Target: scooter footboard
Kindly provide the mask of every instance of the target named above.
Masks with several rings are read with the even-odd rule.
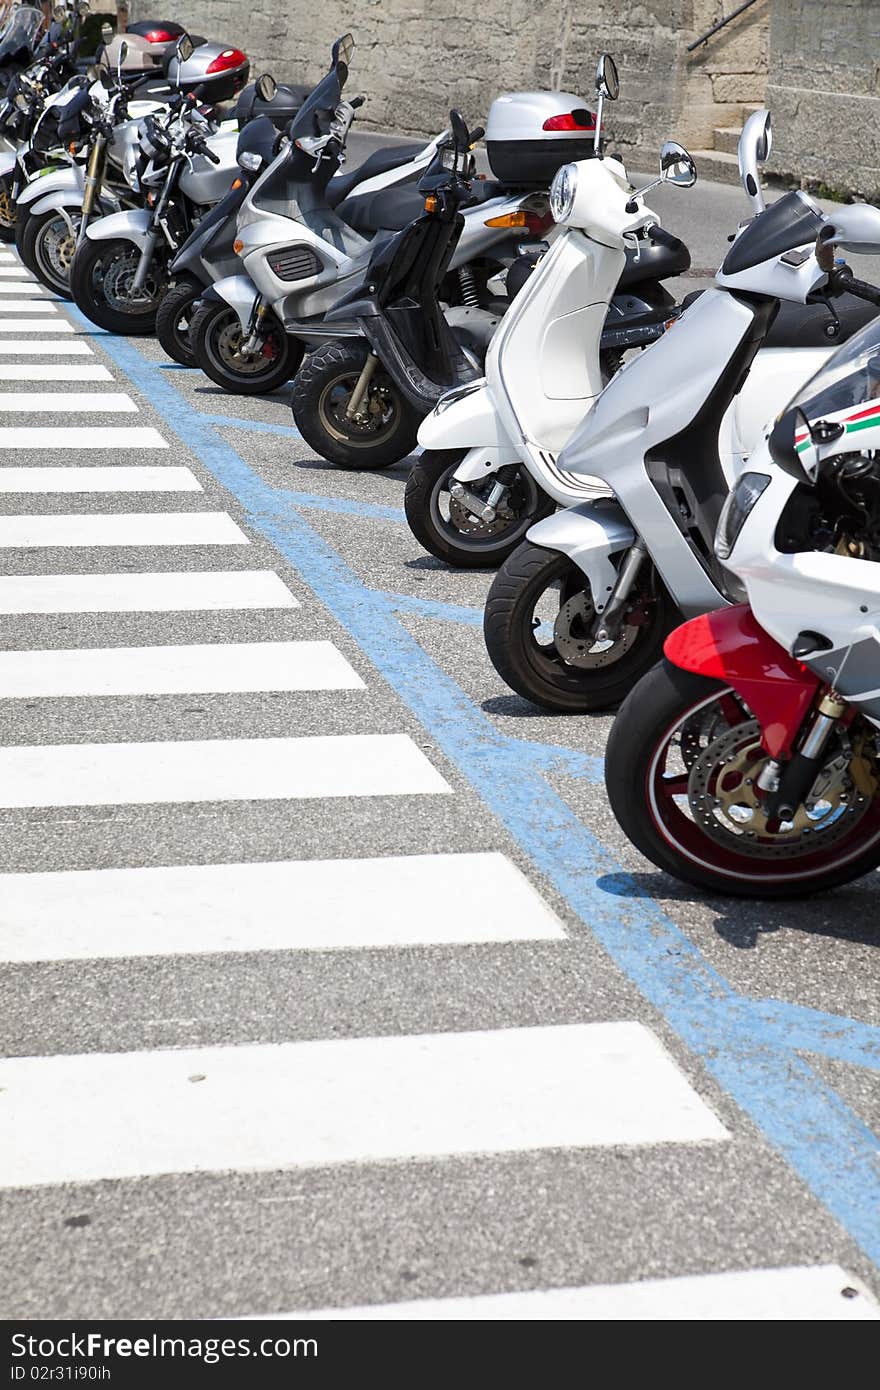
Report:
[[[589,582],[596,613],[603,611],[617,580],[617,570],[610,557],[630,549],[637,536],[622,509],[614,500],[603,500],[564,509],[536,523],[527,531],[527,539],[536,545],[565,554],[582,570]]]

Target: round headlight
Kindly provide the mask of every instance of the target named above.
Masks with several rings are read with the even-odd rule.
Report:
[[[561,167],[555,175],[550,188],[550,207],[553,218],[557,223],[564,222],[571,214],[577,190],[577,166],[573,164],[568,164]]]

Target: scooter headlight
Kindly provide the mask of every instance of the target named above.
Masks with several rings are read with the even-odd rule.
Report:
[[[721,513],[716,531],[714,547],[716,555],[722,561],[728,560],[735,546],[741,532],[751,512],[766,489],[770,485],[771,477],[765,474],[746,472],[739,479],[732,493],[728,496]]]
[[[561,167],[555,175],[550,188],[550,209],[555,222],[562,223],[571,215],[577,190],[577,167],[573,164],[568,164]]]
[[[243,151],[238,154],[237,159],[239,166],[252,172],[258,171],[262,164],[262,159],[260,155],[254,152],[248,151]]]

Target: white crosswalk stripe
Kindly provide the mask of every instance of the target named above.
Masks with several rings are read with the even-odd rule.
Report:
[[[7,961],[66,960],[255,951],[320,951],[564,939],[564,927],[509,859],[499,853],[441,854],[366,858],[0,875],[0,959]],[[445,889],[454,880],[458,896],[457,912],[449,912]]]
[[[73,334],[76,330],[73,324],[61,318],[50,318],[46,317],[29,319],[16,317],[7,318],[0,315],[0,333],[40,332],[45,331],[56,333],[68,333]]]
[[[270,1315],[277,1320],[504,1320],[651,1321],[738,1320],[751,1321],[880,1320],[880,1306],[867,1289],[838,1266],[818,1265],[775,1269],[756,1269],[598,1286],[536,1290],[502,1294],[327,1309]]]
[[[18,1142],[0,1151],[0,1184],[10,1187],[134,1177],[185,1171],[251,1170],[552,1149],[724,1141],[728,1131],[700,1099],[653,1035],[639,1023],[614,1022],[540,1028],[129,1053],[10,1059],[0,1063],[6,1123]]]
[[[139,409],[130,396],[123,392],[94,391],[88,392],[0,392],[0,412],[57,413],[111,413],[116,412],[135,413]]]
[[[167,442],[156,428],[146,426],[68,427],[40,426],[0,426],[0,449],[12,450],[17,449],[164,449],[168,447]]]
[[[6,465],[0,468],[0,493],[73,493],[201,492],[203,488],[191,470],[185,467],[165,466],[127,466],[123,465],[64,467],[18,467]]]
[[[59,355],[67,356],[76,355],[93,355],[93,349],[82,340],[61,341],[55,340],[0,340],[0,355],[16,356]],[[24,327],[31,327],[31,324],[25,323]],[[52,321],[51,328],[56,326]],[[46,321],[46,327],[50,321]]]
[[[0,318],[5,314],[35,313],[48,314],[54,314],[58,312],[55,304],[46,300],[45,296],[41,297],[36,295],[29,298],[9,299],[3,298],[4,294],[16,293],[21,295],[28,287],[0,283]]]
[[[107,382],[113,379],[109,370],[102,364],[72,364],[4,363],[0,362],[0,381],[96,381]]]
[[[298,601],[278,576],[272,571],[219,571],[198,572],[165,572],[150,574],[115,573],[105,574],[62,574],[0,577],[0,614],[175,612],[297,607]]]
[[[248,539],[228,514],[220,512],[105,513],[60,515],[0,515],[0,548],[39,547],[101,547],[211,545],[248,545]]]

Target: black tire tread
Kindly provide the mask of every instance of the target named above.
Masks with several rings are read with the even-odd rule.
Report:
[[[296,426],[305,440],[317,454],[338,466],[357,471],[371,471],[391,466],[411,454],[417,443],[417,430],[422,418],[407,401],[401,401],[400,426],[388,440],[369,448],[348,446],[328,434],[321,423],[317,408],[318,401],[328,382],[340,368],[362,366],[368,351],[367,343],[359,340],[356,344],[331,339],[306,357],[293,383],[291,406]]]
[[[284,357],[279,360],[274,373],[255,379],[244,376],[240,378],[219,369],[206,352],[204,344],[213,320],[221,314],[228,312],[229,306],[224,302],[209,300],[203,304],[194,316],[190,328],[190,336],[196,364],[207,376],[229,394],[258,395],[268,394],[286,383],[296,373],[302,354],[302,347],[289,337],[285,338],[289,349]]]
[[[181,365],[194,368],[197,364],[195,355],[191,348],[187,351],[181,347],[176,330],[176,323],[182,309],[187,302],[194,302],[203,290],[203,287],[193,275],[177,279],[162,295],[156,315],[156,338],[168,356]]]

